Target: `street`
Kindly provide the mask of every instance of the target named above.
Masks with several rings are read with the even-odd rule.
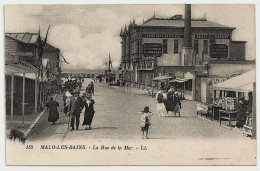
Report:
[[[93,97],[96,103],[94,106],[96,112],[93,119],[92,126],[92,130],[86,130],[82,125],[84,114],[84,108],[81,114],[80,121],[80,126],[78,131],[70,131],[70,127],[68,130],[68,122],[69,118],[64,115],[63,108],[62,95],[58,95],[56,99],[60,104],[59,110],[60,118],[55,126],[47,121],[48,113],[46,112],[37,126],[29,136],[29,141],[37,141],[41,140],[54,141],[52,140],[68,141],[78,139],[141,139],[140,116],[136,112],[143,110],[144,106],[149,106],[150,110],[153,114],[149,134],[150,139],[187,139],[185,138],[200,139],[206,138],[224,139],[229,138],[234,140],[237,139],[242,139],[250,141],[250,138],[243,136],[241,132],[228,129],[228,128],[219,126],[219,124],[199,118],[196,114],[196,102],[186,100],[182,101],[181,117],[159,117],[157,112],[156,99],[145,95],[138,95],[121,91],[110,87],[105,84],[95,83],[95,94]],[[81,93],[83,93],[87,85],[92,80],[88,79],[85,79]]]

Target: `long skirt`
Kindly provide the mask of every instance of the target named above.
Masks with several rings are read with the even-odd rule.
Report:
[[[48,121],[51,122],[56,122],[59,118],[59,114],[57,110],[50,110],[49,112]]]
[[[84,116],[84,120],[82,124],[83,125],[91,125],[92,123],[93,118],[94,116],[94,112],[93,114],[89,113],[85,113]]]
[[[165,117],[167,114],[167,113],[164,103],[157,103],[157,107],[159,116],[161,117]]]
[[[176,115],[176,113],[180,113],[180,105],[178,104],[176,104],[174,110],[173,111]]]

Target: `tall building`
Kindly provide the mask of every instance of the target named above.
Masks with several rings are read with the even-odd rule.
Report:
[[[240,74],[254,68],[255,61],[245,61],[245,45],[246,41],[232,41],[232,33],[236,28],[209,21],[205,18],[195,19],[191,19],[191,5],[185,5],[185,19],[180,15],[175,15],[169,18],[161,18],[154,16],[140,24],[136,24],[134,19],[129,25],[122,29],[120,35],[122,39],[122,56],[121,61],[122,81],[137,87],[145,88],[155,86],[158,90],[162,88],[165,82],[171,85],[176,86],[178,90],[186,99],[202,101],[211,101],[211,95],[207,92],[213,84],[215,78],[224,78],[229,77],[235,74]],[[235,70],[230,70],[230,66],[234,66]]]

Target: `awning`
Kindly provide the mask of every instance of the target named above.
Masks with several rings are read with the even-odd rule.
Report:
[[[253,92],[253,83],[250,83],[248,84],[238,88],[238,90],[237,88],[238,92]]]
[[[251,91],[252,89],[251,84],[253,84],[254,83],[256,79],[255,78],[256,70],[252,70],[243,74],[229,79],[225,81],[214,85],[214,89],[216,90],[220,90],[235,91],[240,90],[240,91],[244,89],[244,90]]]
[[[175,82],[182,83],[189,80],[190,79],[181,78],[178,78],[174,79],[168,82]]]
[[[158,77],[153,78],[153,81],[158,81],[171,79],[174,77],[166,76],[160,76]]]

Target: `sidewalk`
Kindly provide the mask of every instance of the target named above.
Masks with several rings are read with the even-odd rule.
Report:
[[[8,138],[12,127],[15,128],[23,132],[27,138],[28,135],[35,126],[39,120],[42,116],[43,115],[47,113],[46,110],[45,106],[43,110],[38,112],[35,116],[35,114],[25,114],[24,117],[24,124],[23,126],[22,115],[13,115],[13,126],[12,126],[11,119],[11,115],[6,115],[6,129],[5,133]],[[55,99],[57,95],[54,95],[54,97]]]

